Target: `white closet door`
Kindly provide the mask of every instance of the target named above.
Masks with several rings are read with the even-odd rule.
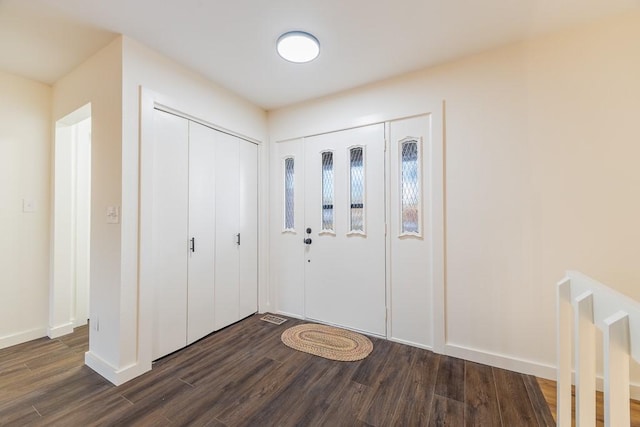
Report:
[[[217,132],[212,129],[193,122],[189,122],[189,227],[188,293],[187,344],[191,343],[214,331],[214,256],[215,234],[215,194],[214,155]]]
[[[216,226],[215,241],[215,324],[216,330],[229,325],[240,319],[239,314],[240,295],[239,288],[239,247],[238,243],[240,206],[239,201],[240,184],[239,179],[239,146],[237,138],[223,133],[219,133],[216,148],[215,174],[216,184],[215,201],[217,209],[215,222]]]
[[[155,129],[155,138],[153,150],[153,171],[152,246],[154,298],[153,305],[153,340],[152,356],[154,360],[170,353],[186,345],[187,313],[187,296],[188,202],[188,122],[184,119],[155,109],[154,113]]]
[[[240,168],[239,172],[240,196],[239,204],[240,214],[239,230],[240,234],[239,286],[240,296],[239,318],[243,318],[257,312],[258,285],[257,281],[258,271],[257,245],[258,223],[257,217],[258,203],[257,185],[258,179],[258,148],[255,144],[238,139],[239,147],[239,162]]]

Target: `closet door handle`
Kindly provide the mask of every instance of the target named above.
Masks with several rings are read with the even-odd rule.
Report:
[[[241,243],[241,236],[239,232],[236,236],[237,240],[236,241],[237,245],[240,245]]]
[[[191,252],[195,252],[195,239],[193,236],[190,240],[190,248]]]

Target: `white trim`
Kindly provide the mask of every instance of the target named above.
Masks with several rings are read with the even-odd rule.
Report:
[[[432,273],[432,292],[433,300],[431,308],[433,313],[432,322],[433,345],[435,353],[444,353],[447,339],[446,314],[446,186],[446,105],[443,99],[440,109],[433,107],[428,115],[431,122],[429,128],[431,132],[429,137],[430,145],[430,167],[428,173],[430,173],[430,193],[431,211],[430,224],[432,252],[431,251]],[[434,119],[434,114],[437,118],[440,112],[440,121]]]
[[[88,324],[88,319],[73,319],[73,323],[72,321],[73,327],[74,329]]]
[[[304,316],[298,314],[294,314],[292,313],[280,310],[276,310],[274,314],[278,314],[289,317],[301,320],[304,320]]]
[[[407,340],[400,339],[391,337],[390,337],[386,340],[393,342],[418,348],[426,350],[433,351],[433,347],[428,345],[418,343]]]
[[[37,328],[17,333],[2,337],[0,337],[0,349],[9,347],[27,342],[33,340],[45,337],[47,336],[47,330],[44,328]]]
[[[445,180],[446,130],[446,100],[434,104],[424,104],[423,113],[405,116],[391,116],[379,121],[375,119],[335,129],[298,136],[277,139],[274,143],[285,143],[307,138],[380,124],[385,126],[385,201],[390,195],[390,143],[389,124],[395,121],[424,116],[428,117],[430,122],[428,139],[429,143],[429,164],[426,172],[430,174],[430,187],[422,189],[429,192],[429,197],[424,196],[422,200],[430,200],[431,205],[428,209],[431,215],[424,220],[427,211],[423,208],[423,230],[430,230],[432,271],[431,275],[432,287],[432,305],[424,309],[432,311],[432,348],[435,353],[444,354],[447,334],[446,320],[446,216]],[[392,330],[391,300],[390,253],[391,232],[389,233],[390,204],[385,202],[386,252],[386,321],[387,338],[391,338]],[[306,309],[304,306],[306,287],[303,287],[303,313]],[[304,317],[281,312],[283,314],[298,318]],[[279,287],[275,286],[274,292],[278,292]],[[424,163],[424,154],[420,160]],[[307,144],[302,144],[304,150]],[[423,144],[426,139],[422,138]]]
[[[136,363],[118,370],[103,361],[93,353],[87,353],[85,363],[114,383],[120,384],[151,369],[152,365],[152,318],[153,276],[151,257],[153,245],[152,240],[152,216],[150,210],[153,205],[152,191],[144,190],[152,187],[153,167],[154,113],[156,109],[179,116],[219,131],[258,145],[258,177],[262,177],[263,158],[261,154],[267,145],[263,142],[212,123],[195,117],[183,111],[174,109],[167,105],[179,105],[175,100],[139,85],[140,103],[139,117],[140,123],[139,146],[139,168],[138,243],[138,283],[137,346]],[[263,200],[263,192],[259,191],[258,214],[258,311],[270,311],[271,307],[268,269],[261,270],[263,263],[268,262],[269,245],[262,246],[260,236],[269,233],[268,200]]]
[[[156,101],[159,98],[155,97],[153,107],[158,110],[184,118],[188,120],[202,125],[223,133],[239,138],[257,145],[262,145],[262,142],[256,139],[231,130],[211,122],[198,118],[180,110],[171,107],[164,103]]]
[[[68,322],[61,325],[55,326],[49,326],[47,330],[47,336],[52,339],[58,338],[58,337],[66,335],[73,333],[74,327],[74,322]]]
[[[75,317],[77,313],[77,287],[76,254],[77,186],[77,153],[78,135],[76,125],[92,117],[92,102],[87,102],[54,122],[54,135],[52,147],[51,165],[50,232],[50,246],[49,264],[50,268],[48,288],[49,292],[49,306],[48,323],[65,322],[57,326],[48,326],[44,335],[55,338],[72,333],[75,326]],[[57,218],[56,213],[56,208],[60,203],[59,197],[56,193],[56,187],[60,185],[57,170],[58,165],[56,152],[60,150],[61,141],[68,141],[70,148],[70,169],[69,182],[71,186],[67,190],[71,192],[70,201],[70,216],[65,218]],[[71,275],[70,281],[58,279],[57,259],[61,258],[61,253],[70,252],[69,263],[61,270],[68,270]],[[71,232],[70,248],[65,249],[61,248],[57,236],[62,232],[61,224],[65,225],[64,229]],[[93,122],[90,128],[90,135],[93,131]],[[89,204],[93,196],[89,195]],[[89,281],[89,293],[92,285]],[[61,314],[59,308],[64,308]]]
[[[151,370],[151,362],[144,364],[140,362],[118,369],[89,351],[85,353],[85,364],[97,373],[115,385],[118,386],[142,374]]]
[[[550,365],[546,365],[532,361],[472,348],[454,344],[445,344],[445,354],[449,356],[455,357],[474,362],[517,372],[555,380],[556,372],[556,368]]]
[[[384,191],[385,207],[384,211],[385,215],[385,303],[385,334],[387,339],[391,341],[392,333],[392,292],[391,269],[391,235],[390,231],[391,207],[390,197],[391,193],[391,154],[389,149],[391,132],[391,122],[387,120],[384,124]]]
[[[305,320],[320,324],[334,327],[351,331],[359,333],[365,335],[385,340],[386,339],[385,335],[376,334],[368,331],[364,331],[356,328],[351,327],[347,327],[343,325],[340,325],[308,317],[304,317],[303,321]]]
[[[428,114],[423,112],[423,113],[404,115],[375,115],[366,117],[349,124],[342,125],[337,128],[326,130],[321,130],[309,133],[293,134],[296,136],[277,136],[275,143],[284,143],[294,141],[301,138],[308,138],[321,135],[325,135],[353,129],[356,129],[379,124],[384,124],[395,121],[419,117]],[[422,108],[417,108],[418,110],[425,111],[432,111],[433,105],[428,103]]]
[[[555,366],[547,365],[532,361],[509,356],[452,344],[446,344],[444,354],[470,361],[487,365],[498,368],[509,370],[542,378],[556,381],[557,369]],[[631,383],[630,388],[631,399],[640,400],[640,384]],[[599,376],[596,378],[597,390],[602,391],[604,384],[603,378]]]

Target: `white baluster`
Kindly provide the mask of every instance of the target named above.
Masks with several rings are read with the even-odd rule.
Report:
[[[575,298],[575,335],[576,351],[575,355],[576,381],[576,427],[595,427],[596,415],[595,399],[596,381],[596,356],[595,325],[593,319],[593,294],[590,290]]]
[[[604,320],[605,327],[603,336],[604,354],[604,387],[605,427],[630,426],[630,410],[629,401],[630,397],[629,380],[629,356],[630,352],[629,333],[629,318],[626,312],[620,311]]]
[[[571,300],[571,280],[567,278],[558,283],[557,312],[557,392],[557,423],[558,427],[570,427],[572,414],[571,402],[572,368],[572,324],[573,318]]]

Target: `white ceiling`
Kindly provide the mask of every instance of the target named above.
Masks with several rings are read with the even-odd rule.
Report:
[[[548,32],[640,8],[637,0],[280,0],[0,0],[0,69],[51,84],[71,70],[119,34],[125,34],[199,72],[210,79],[267,109],[271,109],[322,96]],[[313,33],[321,42],[321,56],[310,64],[292,64],[280,59],[275,50],[275,42],[279,35],[287,30],[303,30]]]

